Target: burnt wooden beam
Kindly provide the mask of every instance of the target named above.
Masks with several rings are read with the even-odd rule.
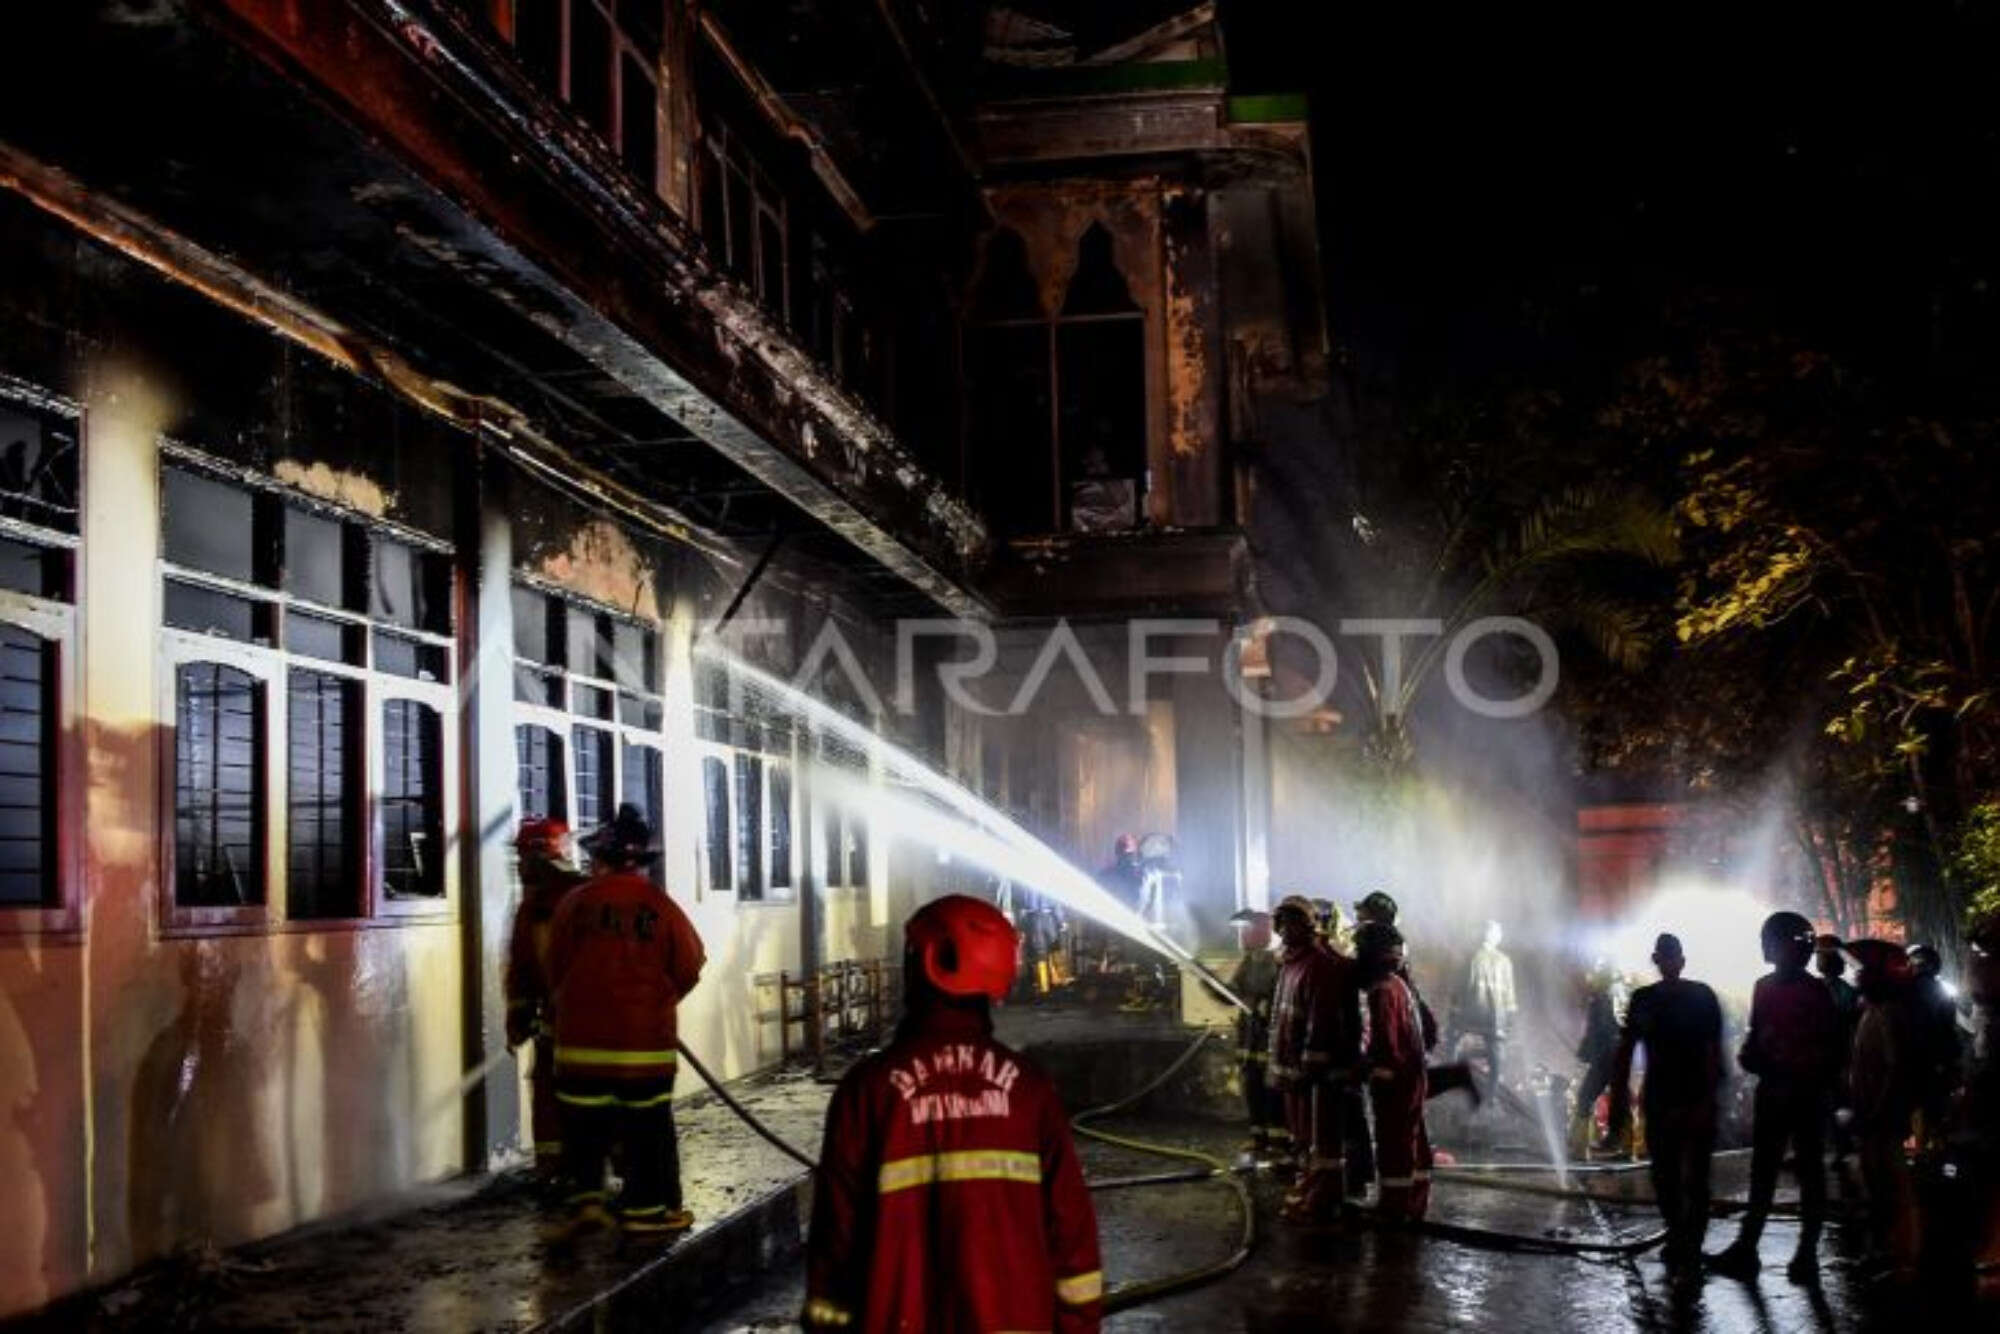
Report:
[[[585,130],[533,92],[489,42],[446,15],[394,0],[215,0],[213,11],[241,45],[333,101],[341,115],[388,149],[449,207],[406,211],[397,223],[406,243],[513,308],[832,530],[956,614],[984,618],[989,610],[970,584],[989,542],[980,519],[922,468],[886,427],[841,387],[736,283],[717,272],[678,219],[627,180]]]

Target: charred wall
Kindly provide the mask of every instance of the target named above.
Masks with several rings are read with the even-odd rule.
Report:
[[[905,876],[885,834],[806,918],[807,872],[757,898],[713,883],[705,838],[706,759],[733,761],[740,737],[699,727],[692,641],[727,605],[759,554],[707,538],[698,547],[607,507],[562,478],[533,471],[59,222],[0,193],[0,248],[9,265],[0,300],[0,392],[23,384],[75,414],[83,502],[59,597],[0,595],[0,624],[42,612],[75,628],[59,640],[61,818],[78,846],[47,910],[0,909],[0,1209],[15,1224],[0,1251],[0,1314],[30,1308],[189,1244],[243,1242],[520,1151],[519,1102],[492,1079],[467,1110],[460,1074],[498,1050],[498,975],[515,892],[508,850],[520,803],[516,726],[545,721],[574,767],[578,726],[599,724],[574,688],[559,708],[523,702],[515,595],[554,599],[623,644],[642,629],[655,647],[633,688],[640,720],[618,738],[659,752],[665,878],[708,942],[709,970],[687,1007],[682,1031],[715,1070],[738,1075],[777,1058],[775,974],[810,962],[883,956],[922,881]],[[432,705],[439,723],[437,893],[401,900],[384,888],[387,796],[379,767],[361,781],[363,909],[341,918],[301,917],[290,840],[307,778],[283,750],[300,732],[290,673],[343,673],[361,693],[362,754],[385,754],[379,702],[407,698]],[[256,543],[280,540],[262,516],[304,514],[374,551],[386,542],[444,562],[452,592],[446,621],[377,625],[367,597],[345,612],[296,602],[283,569],[226,580],[170,560],[165,470],[191,471],[256,514]],[[176,876],[181,672],[192,662],[251,674],[265,774],[255,789],[262,900],[191,909]],[[822,622],[834,621],[885,695],[894,681],[893,634],[878,599],[814,550],[776,560],[738,614],[778,624],[744,651],[787,680],[798,671]],[[347,637],[389,635],[423,648],[421,676],[399,677],[380,653],[336,663],[310,658],[290,635],[322,612],[346,615]],[[239,638],[226,624],[170,623],[168,588],[188,582],[262,607]],[[928,696],[914,720],[880,719],[883,730],[936,756],[942,715]],[[824,845],[825,818],[795,786],[797,856]],[[828,671],[811,684],[850,712],[861,702]],[[759,763],[801,765],[797,749]]]

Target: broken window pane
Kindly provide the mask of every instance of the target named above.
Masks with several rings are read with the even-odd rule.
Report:
[[[515,586],[511,591],[516,656],[529,662],[555,666],[562,666],[562,639],[559,633],[552,632],[557,619],[552,613],[560,611],[561,606],[548,596],[533,589]]]
[[[611,679],[613,675],[612,623],[610,618],[583,607],[569,606],[567,610],[567,668],[573,673],[600,679]]]
[[[516,700],[524,703],[560,709],[564,707],[564,680],[560,673],[517,664],[514,675]]]
[[[44,907],[56,903],[55,857],[57,817],[53,672],[57,648],[18,626],[0,623],[0,907]]]
[[[179,468],[169,467],[162,471],[165,558],[175,565],[249,583],[256,581],[255,497],[245,489]]]
[[[392,539],[377,537],[374,541],[374,576],[371,589],[370,616],[404,628],[446,635],[451,631],[450,585],[450,564],[448,558]]]
[[[359,601],[348,554],[346,524],[292,506],[284,508],[282,588],[289,594],[335,608],[359,610]]]
[[[359,867],[358,806],[362,769],[358,761],[359,690],[353,681],[320,672],[293,668],[288,681],[287,912],[294,919],[361,917],[364,906]]]
[[[557,734],[545,727],[524,724],[516,727],[519,810],[521,818],[540,817],[567,821],[568,809],[561,745]]]
[[[656,635],[645,627],[622,621],[613,623],[613,678],[622,689],[651,693],[657,690],[657,661]]]
[[[57,414],[44,412],[11,401],[0,403],[0,515],[45,528],[74,533],[77,527],[78,471],[77,434],[74,422]]]
[[[245,671],[213,663],[187,663],[176,672],[175,783],[175,903],[181,906],[203,907],[256,905],[265,902],[262,853],[263,725],[260,682]]]
[[[380,805],[384,840],[383,873],[385,891],[390,898],[439,897],[444,893],[444,842],[442,834],[442,729],[439,712],[417,701],[396,699],[383,704],[383,787]]]
[[[773,763],[769,773],[769,794],[771,821],[769,884],[774,889],[789,889],[792,885],[792,830],[793,820],[790,770],[788,766]]]
[[[609,821],[615,811],[614,766],[614,734],[606,729],[579,726],[572,729],[575,806],[575,827],[580,832],[586,833]]]
[[[734,757],[736,856],[740,871],[738,887],[740,896],[746,900],[760,900],[763,896],[764,885],[763,794],[763,763],[754,756],[739,754]]]
[[[728,891],[733,887],[731,856],[730,781],[729,768],[720,757],[707,756],[702,761],[705,815],[705,846],[709,890]]]

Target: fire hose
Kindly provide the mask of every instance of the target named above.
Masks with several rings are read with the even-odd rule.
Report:
[[[1089,1183],[1092,1191],[1103,1192],[1151,1186],[1217,1181],[1227,1185],[1237,1198],[1242,1224],[1238,1244],[1228,1255],[1210,1264],[1152,1279],[1117,1285],[1106,1292],[1104,1306],[1107,1315],[1218,1280],[1239,1269],[1252,1255],[1256,1240],[1256,1210],[1250,1189],[1225,1161],[1198,1150],[1163,1144],[1096,1128],[1089,1123],[1135,1106],[1179,1074],[1217,1034],[1205,1029],[1163,1070],[1138,1089],[1114,1101],[1078,1112],[1071,1121],[1077,1135],[1114,1147],[1192,1164],[1183,1170],[1101,1179]],[[1523,1253],[1631,1259],[1665,1242],[1665,1229],[1622,1241],[1586,1241],[1564,1237],[1532,1236],[1427,1219],[1417,1225],[1416,1231],[1469,1246]],[[811,1170],[814,1159],[780,1137],[737,1100],[684,1044],[679,1052],[723,1103],[767,1142]],[[1474,1173],[1466,1173],[1467,1184],[1598,1201],[1601,1197],[1582,1191],[1559,1192],[1525,1183],[1478,1179]],[[1513,1168],[1511,1164],[1481,1164],[1479,1170]]]
[[[1120,1099],[1078,1113],[1070,1119],[1075,1132],[1094,1141],[1142,1153],[1193,1163],[1196,1167],[1180,1173],[1164,1173],[1144,1178],[1125,1178],[1091,1183],[1093,1190],[1117,1189],[1128,1186],[1219,1179],[1235,1193],[1243,1222],[1237,1248],[1218,1262],[1155,1279],[1118,1285],[1105,1293],[1104,1310],[1109,1314],[1222,1278],[1240,1267],[1250,1257],[1256,1241],[1255,1203],[1247,1186],[1224,1161],[1200,1151],[1146,1141],[1093,1128],[1086,1123],[1134,1106],[1166,1083],[1188,1065],[1216,1033],[1205,1029],[1160,1073],[1136,1091]]]
[[[1585,1189],[1510,1179],[1491,1174],[1501,1172],[1552,1172],[1554,1168],[1536,1164],[1456,1164],[1434,1170],[1441,1176],[1449,1176],[1462,1185],[1484,1190],[1548,1198],[1634,1206],[1656,1206],[1658,1201],[1650,1195],[1612,1196]],[[1589,1164],[1568,1167],[1567,1172],[1631,1172],[1650,1168],[1650,1161],[1642,1159],[1628,1164]],[[1710,1217],[1730,1217],[1747,1211],[1749,1202],[1739,1198],[1712,1199],[1708,1206]],[[1784,1218],[1799,1217],[1799,1206],[1791,1203],[1773,1203],[1769,1208],[1770,1216]],[[1721,1150],[1714,1157],[1742,1155],[1749,1150]],[[1839,1210],[1829,1203],[1829,1217],[1837,1215]]]

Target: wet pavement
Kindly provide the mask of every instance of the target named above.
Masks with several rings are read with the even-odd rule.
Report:
[[[1107,1334],[1165,1331],[1248,1334],[1335,1329],[1365,1331],[1497,1330],[1754,1332],[1857,1331],[1910,1327],[1909,1308],[1871,1301],[1856,1278],[1848,1229],[1835,1226],[1823,1246],[1824,1277],[1817,1290],[1787,1282],[1782,1271],[1798,1239],[1796,1222],[1774,1217],[1761,1244],[1766,1271],[1755,1285],[1717,1278],[1679,1289],[1669,1283],[1654,1251],[1631,1260],[1511,1252],[1498,1239],[1482,1245],[1366,1226],[1352,1235],[1287,1227],[1273,1222],[1281,1188],[1262,1174],[1256,1180],[1259,1239],[1249,1263],[1222,1281],[1110,1316]],[[1528,1191],[1450,1178],[1437,1182],[1431,1215],[1436,1221],[1536,1240],[1620,1241],[1642,1238],[1656,1229],[1643,1170],[1572,1179],[1603,1199],[1558,1199],[1541,1192],[1557,1184],[1548,1173],[1508,1173],[1503,1179]],[[1234,1194],[1215,1182],[1107,1192],[1097,1197],[1108,1281],[1115,1286],[1197,1268],[1227,1256],[1241,1228]],[[772,1273],[768,1287],[696,1328],[700,1334],[779,1334],[791,1330],[804,1293],[797,1264]],[[1161,1170],[1163,1161],[1086,1142],[1081,1149],[1093,1178]],[[1209,1148],[1218,1146],[1212,1129],[1171,1135],[1155,1123],[1112,1123],[1148,1137]],[[1717,1162],[1717,1198],[1741,1197],[1748,1163],[1734,1156]],[[1717,1249],[1735,1235],[1734,1222],[1720,1218],[1710,1230],[1709,1247]],[[1936,1328],[1995,1328],[1990,1310]]]
[[[673,1244],[596,1235],[568,1245],[549,1235],[560,1213],[539,1207],[520,1175],[445,1184],[363,1216],[333,1220],[240,1251],[185,1256],[43,1317],[36,1328],[91,1331],[184,1330],[509,1334],[571,1328],[773,1334],[793,1329],[804,1295],[798,1247],[810,1202],[802,1168],[752,1134],[705,1091],[677,1104],[688,1202],[699,1218],[694,1232]],[[1911,1309],[1870,1298],[1856,1279],[1850,1231],[1837,1225],[1823,1247],[1824,1284],[1808,1291],[1783,1278],[1797,1224],[1778,1216],[1762,1242],[1766,1271],[1754,1286],[1714,1278],[1694,1287],[1668,1285],[1655,1252],[1631,1259],[1519,1252],[1506,1241],[1624,1243],[1656,1231],[1644,1170],[1582,1170],[1562,1184],[1548,1170],[1521,1170],[1537,1136],[1511,1119],[1488,1115],[1461,1123],[1485,1142],[1459,1159],[1494,1163],[1494,1170],[1440,1173],[1431,1218],[1461,1230],[1453,1238],[1380,1230],[1297,1230],[1274,1223],[1281,1185],[1266,1172],[1252,1177],[1259,1238],[1249,1262],[1225,1279],[1110,1316],[1110,1334],[1156,1331],[1249,1334],[1298,1330],[1542,1329],[1572,1331],[1859,1331],[1911,1326]],[[1110,1191],[1097,1196],[1108,1281],[1116,1287],[1214,1265],[1234,1249],[1243,1227],[1236,1192],[1211,1180]],[[1041,1056],[1075,1107],[1132,1092],[1186,1050],[1191,1031],[1151,1016],[1014,1012],[1003,1036]],[[1131,1113],[1101,1128],[1230,1157],[1240,1132],[1226,1087],[1227,1054],[1208,1049]],[[814,1154],[832,1084],[794,1073],[751,1079],[731,1089],[781,1136]],[[1089,1140],[1080,1142],[1089,1174],[1098,1179],[1157,1173],[1183,1165]],[[1716,1198],[1743,1196],[1748,1159],[1728,1153],[1717,1158]],[[2000,1327],[2000,1309],[1928,1321],[1936,1331]],[[1708,1237],[1713,1250],[1733,1236],[1734,1222],[1719,1218]]]
[[[698,1219],[692,1232],[676,1242],[598,1234],[564,1245],[546,1235],[563,1213],[540,1207],[521,1174],[442,1185],[360,1217],[339,1218],[226,1254],[192,1254],[146,1270],[127,1283],[47,1315],[40,1328],[100,1331],[328,1331],[334,1334],[502,1334],[596,1324],[599,1304],[614,1293],[635,1294],[652,1278],[680,1278],[696,1295],[757,1279],[798,1235],[801,1167],[751,1134],[715,1099],[697,1094],[678,1106],[686,1200]],[[750,1080],[731,1090],[785,1139],[815,1155],[830,1086],[798,1075]],[[674,1309],[690,1309],[679,1294]]]

